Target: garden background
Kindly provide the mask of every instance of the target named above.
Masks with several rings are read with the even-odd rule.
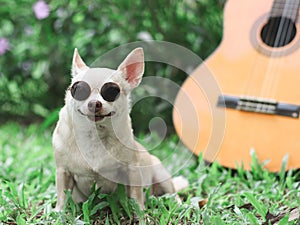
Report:
[[[206,58],[216,47],[220,41],[222,30],[222,11],[225,0],[201,0],[197,1],[191,0],[182,1],[162,0],[147,1],[139,0],[134,1],[120,0],[104,1],[89,0],[81,1],[74,0],[64,1],[58,1],[8,0],[0,0],[0,69],[0,121],[16,120],[24,124],[35,122],[42,122],[48,118],[48,124],[55,123],[58,109],[63,106],[64,92],[70,81],[70,72],[72,56],[74,48],[78,48],[83,59],[89,64],[108,51],[116,47],[130,42],[152,40],[166,41],[178,44],[194,52],[202,58]],[[163,106],[159,104],[168,104],[155,99],[150,99],[140,106],[133,109],[132,115],[136,132],[146,132],[148,127],[148,120],[155,115],[160,115],[171,124],[171,114],[172,106]],[[145,74],[162,76],[181,84],[187,75],[167,65],[149,64],[146,68]],[[149,105],[149,100],[156,103]]]

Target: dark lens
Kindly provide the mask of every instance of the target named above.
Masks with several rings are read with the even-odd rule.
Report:
[[[120,93],[120,86],[119,88],[118,84],[111,82],[107,82],[109,83],[105,83],[101,89],[101,95],[105,101],[111,102],[115,101],[118,97]]]
[[[73,84],[70,90],[73,98],[79,101],[86,100],[90,95],[91,91],[90,87],[86,82],[82,81],[78,81]]]

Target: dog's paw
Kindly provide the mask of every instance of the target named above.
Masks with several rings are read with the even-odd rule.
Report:
[[[177,192],[186,188],[189,186],[189,183],[187,179],[182,176],[178,176],[173,178],[172,179],[175,190],[175,192]]]
[[[63,207],[59,205],[55,205],[57,206],[53,209],[53,212],[57,212],[57,213],[62,211],[63,209]]]

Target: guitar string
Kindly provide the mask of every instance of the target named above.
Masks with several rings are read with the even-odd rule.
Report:
[[[261,89],[261,93],[259,97],[266,99],[271,99],[275,97],[272,93],[268,94],[273,91],[272,87],[277,85],[279,78],[279,76],[275,76],[276,74],[280,74],[279,72],[282,65],[282,60],[280,60],[282,54],[277,57],[277,59],[274,58],[275,51],[274,50],[271,54],[271,59],[268,64],[264,81],[263,82],[263,86],[259,89]],[[280,21],[279,28],[277,31],[276,36],[274,41],[272,40],[273,38],[273,34],[269,31],[273,31],[276,24],[277,23],[270,23],[268,29],[265,40],[265,42],[270,44],[273,42],[274,47],[278,46],[282,46],[291,35],[291,30],[288,32],[284,31],[285,26],[285,22],[282,18]],[[287,15],[286,11],[291,10],[293,9],[288,7],[290,4],[286,4],[285,6],[283,15]],[[260,111],[264,105],[262,104],[257,104],[255,108],[256,111]],[[252,96],[256,96],[256,91],[252,94]],[[255,82],[257,87],[259,82]],[[259,46],[258,50],[262,48],[260,47]],[[281,35],[283,34],[281,33],[285,34],[287,35]],[[272,11],[269,13],[272,14]],[[279,63],[277,62],[275,61],[279,61]],[[262,68],[264,68],[263,65]],[[276,13],[275,16],[276,18]]]
[[[293,29],[293,23],[296,23],[298,18],[297,19],[299,7],[300,2],[299,0],[295,3],[294,1],[294,5],[291,7],[296,7],[297,9],[298,10],[294,10],[295,14],[296,15],[293,15],[294,22],[289,24],[287,24],[287,28],[285,29],[288,29],[287,34],[283,43],[285,43],[288,41],[286,40],[291,38],[293,34],[292,35]],[[281,75],[282,75],[282,73],[281,71],[277,71],[277,73],[273,82],[271,85],[270,96],[272,97],[276,95],[276,91],[277,91]],[[283,62],[284,64],[285,58],[280,61],[282,66]],[[283,54],[285,53],[283,50]],[[293,38],[296,38],[296,34],[295,37]],[[297,30],[296,31],[297,33]]]
[[[276,90],[277,90],[282,73],[282,64],[284,64],[285,60],[285,58],[282,58],[280,61],[280,69],[276,71],[275,76],[274,80],[273,78],[271,85],[270,83],[270,87],[269,96],[272,98],[274,98],[276,94]],[[292,24],[287,24],[286,29],[288,29],[287,32],[286,36],[284,38],[283,43],[286,43],[288,38],[289,40],[292,36],[292,32],[293,28],[289,26],[292,26]],[[285,53],[283,50],[283,54]]]
[[[288,11],[293,9],[293,7],[299,7],[299,0],[295,5],[292,0],[291,0],[286,3],[280,3],[284,5],[283,11],[279,25],[273,45],[275,46],[269,57],[270,57],[264,79],[261,87],[256,88],[259,80],[258,78],[263,74],[258,73],[256,69],[252,69],[254,70],[249,74],[253,74],[252,75],[250,80],[253,82],[247,82],[245,88],[246,92],[244,92],[246,96],[256,97],[259,89],[261,94],[258,96],[266,99],[275,97],[276,87],[273,86],[278,86],[279,79],[281,74],[279,71],[282,66],[283,62],[282,57],[285,53],[284,51],[280,52],[276,51],[277,46],[283,46],[283,43],[285,43],[286,39],[291,37],[292,33],[292,29],[288,29],[288,32],[285,32],[286,35],[282,35],[284,29],[285,23],[284,19],[282,19],[284,15],[288,15]],[[264,42],[271,43],[272,35],[270,32],[267,32],[267,36]],[[256,66],[250,68],[264,68],[263,66],[257,66],[257,62],[261,62],[259,61],[260,56],[253,61],[256,61]],[[272,31],[276,23],[270,23],[271,27],[267,28]],[[259,50],[262,48],[259,44],[258,49]],[[288,7],[292,5],[292,8]],[[252,85],[252,84],[254,84],[254,89]],[[277,56],[274,55],[277,54]]]
[[[259,98],[263,99],[267,99],[264,93],[264,90],[266,90],[266,85],[269,79],[269,74],[273,73],[272,68],[273,70],[273,53],[272,51],[270,56],[269,56],[271,60],[269,60],[267,65],[265,68],[265,61],[266,57],[263,55],[260,56],[262,60],[263,64],[260,70],[259,76],[261,76],[265,73],[265,76],[262,83],[258,83],[262,85],[260,86],[257,93]],[[275,35],[275,40],[272,39],[274,39],[274,35],[272,32],[277,29],[277,25],[275,22],[269,21],[266,23],[271,23],[267,25],[269,26],[265,32],[267,33],[265,39],[263,40],[266,44],[276,46],[278,41],[279,35],[278,37],[279,32],[278,31]],[[262,111],[262,110],[264,106],[263,104],[256,104],[255,111]],[[263,51],[263,46],[260,46],[261,51]],[[280,21],[279,29],[282,27],[280,26],[282,21]],[[272,14],[272,13],[273,12],[269,13]],[[261,35],[263,35],[262,32]],[[270,17],[271,19],[271,14]]]
[[[286,33],[285,40],[282,41],[285,43],[287,43],[287,38],[289,39],[291,38],[293,34],[292,34],[294,26],[293,25],[297,23],[298,12],[299,8],[300,1],[299,0],[296,2],[292,2],[294,3],[289,5],[293,8],[288,8],[289,12],[290,12],[294,13],[290,15],[293,20],[295,21],[289,21],[286,27],[287,31]],[[270,96],[275,96],[279,83],[282,73],[277,72],[276,74],[275,72],[275,79],[271,80],[273,81],[271,85],[270,83]],[[281,62],[282,65],[284,62],[285,58],[279,62]],[[281,52],[283,53],[281,54],[286,54],[286,50]],[[295,36],[296,34],[293,35]],[[296,37],[292,37],[294,38]],[[296,9],[298,10],[295,10]],[[297,33],[297,30],[296,31]]]
[[[284,22],[283,16],[281,16],[281,17],[277,31],[275,36],[275,40],[273,46],[273,50],[271,51],[270,58],[267,68],[265,78],[263,82],[263,84],[260,95],[263,98],[270,98],[270,96],[268,96],[270,85],[271,82],[272,84],[272,79],[274,79],[274,75],[275,71],[279,69],[277,64],[281,62],[281,53],[280,55],[276,57],[275,54],[277,53],[277,49],[280,43],[280,36],[281,38]],[[288,5],[286,4],[285,3],[282,15],[285,15],[287,11]],[[269,31],[272,32],[272,30]],[[272,36],[272,34],[269,35]]]
[[[272,93],[272,89],[279,79],[278,73],[280,76],[280,69],[283,63],[284,59],[280,57],[284,54],[284,50],[282,50],[276,58],[273,58],[273,54],[271,54],[272,57],[270,61],[277,62],[274,66],[273,64],[270,71],[270,75],[268,80],[266,79],[265,87],[262,91],[262,95],[266,98],[275,98],[275,97]],[[291,10],[290,9],[288,4],[286,4],[284,8],[283,15],[282,15],[279,28],[277,32],[276,39],[274,45],[275,48],[283,46],[285,41],[291,34],[286,33],[286,28],[288,25],[284,15],[287,15],[287,11]],[[276,53],[275,49],[273,52]]]
[[[250,67],[248,78],[246,84],[244,95],[248,97],[253,97],[255,98],[260,97],[262,96],[258,94],[261,92],[262,86],[258,85],[260,84],[262,85],[260,81],[263,73],[262,74],[261,68],[264,68],[264,63],[265,57],[263,54],[259,54],[254,56],[256,58],[253,60],[252,66]],[[272,38],[272,33],[267,31],[265,41],[266,43],[270,43]],[[258,49],[255,49],[259,52],[263,52],[263,47],[259,43],[256,48]],[[269,30],[274,30],[275,23],[270,23],[268,29]],[[268,14],[267,18],[271,18],[272,11],[269,11],[269,16]],[[270,21],[267,21],[264,25],[265,25]],[[253,37],[256,38],[260,38],[258,37]],[[258,35],[262,35],[261,33]]]
[[[242,97],[257,97],[257,95],[259,92],[261,88],[258,84],[259,84],[261,73],[260,68],[263,68],[263,56],[259,55],[261,54],[255,55],[256,54],[252,55],[251,64],[248,71],[247,80],[243,89],[246,91],[242,92]],[[256,48],[257,48],[256,51],[261,52],[262,52],[262,48],[260,44],[258,44]],[[267,37],[265,38],[269,41],[270,40],[269,33],[267,33]],[[267,17],[268,19],[270,16],[270,11],[269,14]],[[260,38],[256,36],[255,36],[254,38]],[[271,24],[272,27],[275,24]]]
[[[274,49],[271,54],[271,58],[269,62],[267,73],[266,75],[267,79],[265,79],[264,86],[261,93],[261,96],[268,99],[274,99],[275,97],[276,91],[282,72],[281,73],[282,66],[284,62],[284,58],[282,56],[286,53],[285,50],[280,51],[278,56],[274,55],[279,52]],[[291,26],[290,21],[283,19],[284,17],[290,18],[287,16],[289,12],[293,10],[293,7],[297,6],[297,10],[298,8],[297,4],[299,4],[299,0],[298,3],[294,4],[289,4],[289,1],[284,7],[284,9],[281,18],[278,30],[276,36],[274,46],[279,46],[278,48],[282,47],[286,42],[287,44],[287,39],[290,39],[292,35],[292,28],[288,26]],[[294,0],[290,0],[290,2],[292,1]]]
[[[275,96],[270,96],[272,86],[274,82],[278,76],[275,75],[279,74],[279,72],[283,62],[282,55],[280,52],[278,56],[275,56],[276,52],[277,49],[273,49],[271,54],[267,69],[266,76],[263,87],[261,91],[261,96],[266,99],[270,99]],[[285,20],[281,19],[279,28],[276,35],[277,36],[275,40],[274,47],[277,48],[277,47],[282,45],[282,41],[280,40],[283,32],[284,21]],[[280,37],[277,39],[278,35]]]
[[[262,86],[258,85],[262,82],[260,82],[260,77],[263,74],[261,68],[265,68],[264,65],[265,56],[260,54],[259,53],[254,61],[255,66],[252,66],[253,70],[249,80],[248,78],[247,90],[245,94],[248,97],[255,97],[253,98],[263,97],[261,92],[263,85],[262,83]],[[270,31],[274,30],[276,24],[274,23],[270,23],[267,31],[266,32],[266,37],[264,41],[266,43],[271,43],[272,39],[272,33],[268,31]],[[259,46],[258,44],[257,51],[262,52],[263,52],[263,48],[260,44]],[[262,105],[257,104],[256,107],[256,111],[258,111],[261,109]],[[248,106],[249,106],[249,108],[251,103],[246,102],[246,107]],[[269,19],[271,16],[271,12],[270,10],[268,17]],[[265,77],[264,82],[265,83],[266,82],[266,78]],[[270,66],[266,67],[270,69]],[[269,21],[267,21],[266,25]],[[251,81],[250,83],[249,81],[250,79]],[[261,32],[260,35],[262,35]]]

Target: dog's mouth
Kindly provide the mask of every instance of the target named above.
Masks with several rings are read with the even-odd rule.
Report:
[[[94,122],[97,122],[103,120],[104,118],[113,116],[116,113],[113,111],[107,114],[102,114],[98,113],[92,114],[86,114],[82,113],[78,108],[78,112],[82,115],[85,116],[89,119]]]

